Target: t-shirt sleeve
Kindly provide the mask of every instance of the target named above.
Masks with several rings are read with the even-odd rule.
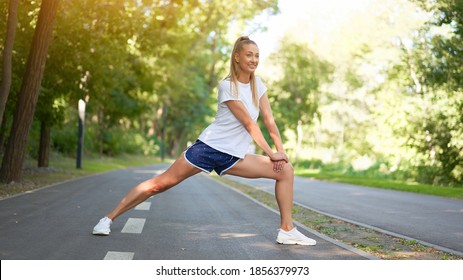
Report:
[[[259,99],[264,95],[267,90],[267,88],[260,78],[261,77],[256,77],[257,88],[258,90],[258,95]]]
[[[236,93],[234,95],[231,91],[230,82],[225,80],[221,82],[218,87],[218,103],[222,103],[226,101],[233,100],[240,100]]]

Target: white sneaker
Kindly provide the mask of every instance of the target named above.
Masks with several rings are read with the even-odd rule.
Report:
[[[112,220],[109,218],[105,216],[104,218],[100,219],[99,223],[95,226],[92,233],[95,235],[109,235],[110,231],[110,225],[112,224]]]
[[[292,245],[296,244],[301,245],[312,245],[310,246],[316,245],[316,241],[307,237],[298,231],[296,227],[293,228],[293,229],[289,231],[285,231],[281,229],[279,231],[276,241],[281,244]]]

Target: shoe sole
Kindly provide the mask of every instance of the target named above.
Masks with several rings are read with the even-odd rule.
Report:
[[[294,241],[285,241],[277,240],[277,243],[287,245],[295,245],[310,246],[314,246],[316,245],[316,241],[315,243],[306,243]]]
[[[108,236],[109,234],[109,232],[105,232],[93,231],[92,234],[95,235]]]

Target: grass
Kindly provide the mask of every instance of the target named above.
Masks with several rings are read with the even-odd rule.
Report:
[[[81,172],[91,174],[104,172],[114,170],[130,167],[147,165],[151,164],[160,163],[159,159],[152,157],[151,158],[143,155],[122,155],[117,157],[105,157],[99,158],[95,157],[83,160]],[[75,159],[66,157],[56,156],[50,161],[50,165],[57,168],[64,169],[68,170],[75,169],[76,163]]]
[[[308,177],[320,180],[335,182],[345,183],[364,186],[387,189],[423,194],[439,196],[443,197],[463,199],[463,187],[453,187],[429,185],[409,182],[404,182],[385,179],[363,177],[336,173],[320,173],[319,170],[296,169],[295,174],[298,176]]]

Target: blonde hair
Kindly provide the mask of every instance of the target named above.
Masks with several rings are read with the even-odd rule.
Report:
[[[254,41],[250,40],[248,36],[240,36],[236,41],[234,45],[233,50],[231,54],[230,67],[230,71],[227,77],[230,79],[230,92],[234,97],[238,97],[239,94],[238,89],[238,84],[239,66],[235,59],[235,54],[240,52],[244,45],[252,44],[257,45]],[[253,103],[255,107],[258,107],[258,95],[256,79],[254,72],[250,75],[250,84],[252,93]]]

